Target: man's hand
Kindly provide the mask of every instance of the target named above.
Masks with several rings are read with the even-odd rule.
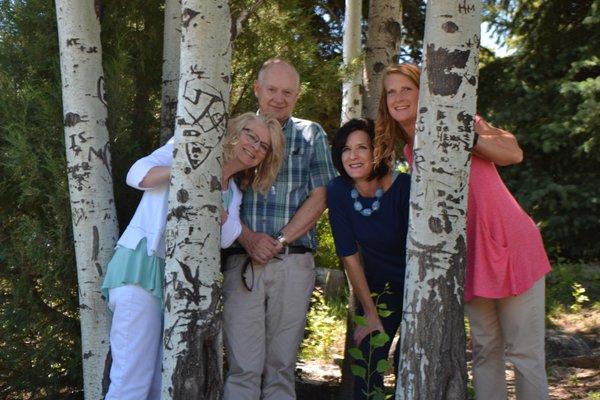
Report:
[[[248,254],[260,264],[265,264],[281,251],[283,247],[277,240],[266,234],[258,232],[254,232],[244,225],[243,226],[242,233],[238,239]]]
[[[353,337],[357,346],[359,346],[363,339],[371,333],[377,331],[381,332],[385,332],[384,328],[378,315],[376,314],[366,314],[365,318],[367,325],[365,326],[357,326],[354,333]]]

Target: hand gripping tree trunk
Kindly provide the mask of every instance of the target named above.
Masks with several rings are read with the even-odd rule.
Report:
[[[107,109],[104,94],[104,82],[100,34],[100,22],[96,13],[94,0],[56,0],[56,7],[60,55],[67,168],[77,268],[83,360],[84,390],[85,399],[102,399],[108,387],[109,353],[108,335],[109,331],[109,317],[100,290],[106,266],[112,254],[118,235],[118,231],[113,192],[108,132],[106,127]]]
[[[361,18],[362,0],[345,0],[345,9],[343,45],[344,80],[343,84],[341,120],[342,124],[352,118],[359,118],[362,112],[361,105],[361,88],[362,84],[361,73],[361,69],[362,65],[360,57],[361,51]]]
[[[410,219],[407,246],[407,267],[401,335],[401,350],[396,399],[418,400],[465,399],[467,381],[463,308],[463,285],[466,266],[466,217],[468,181],[476,104],[477,75],[481,4],[474,0],[429,0],[427,6],[423,69],[421,74],[419,112],[416,129],[410,208]]]
[[[389,64],[397,61],[400,52],[401,38],[402,12],[401,2],[397,0],[369,0],[369,6],[368,27],[365,54],[365,89],[363,93],[363,116],[374,119],[376,115],[381,89],[382,70]]]
[[[181,76],[179,86],[174,151],[167,223],[167,250],[165,280],[165,306],[162,399],[219,399],[222,392],[222,350],[221,337],[220,218],[221,200],[220,182],[222,163],[222,140],[226,131],[227,108],[229,92],[231,51],[229,34],[230,28],[229,6],[226,0],[182,0]]]
[[[180,47],[181,37],[181,0],[165,0],[164,23],[163,48],[162,85],[161,116],[161,122],[160,141],[162,145],[167,142],[173,135],[175,127],[175,119],[177,108],[177,100],[179,80]]]

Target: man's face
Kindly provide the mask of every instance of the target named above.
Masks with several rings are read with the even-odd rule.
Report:
[[[294,70],[285,64],[280,65],[274,65],[264,71],[261,79],[254,82],[254,92],[259,104],[260,114],[267,114],[277,119],[281,124],[291,116],[298,98],[299,91],[298,82],[298,78]]]

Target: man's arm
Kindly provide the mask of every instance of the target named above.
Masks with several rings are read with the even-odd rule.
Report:
[[[326,187],[323,186],[314,188],[307,199],[303,203],[288,223],[281,230],[288,243],[291,243],[305,234],[314,227],[320,216],[326,208]],[[242,224],[242,232],[238,240],[252,258],[262,264],[266,263],[283,249],[283,245],[267,234],[253,231],[244,224]]]
[[[320,216],[326,208],[326,195],[327,191],[326,187],[322,186],[313,189],[308,197],[297,211],[289,222],[281,230],[288,243],[291,243],[307,233],[311,229],[315,226]]]
[[[488,123],[483,118],[479,118],[475,125],[475,132],[480,135],[472,152],[479,157],[501,166],[505,166],[520,163],[523,158],[523,153],[518,144],[516,137],[510,132],[494,127]]]

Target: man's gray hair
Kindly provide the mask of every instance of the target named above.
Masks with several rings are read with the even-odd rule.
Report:
[[[258,77],[257,79],[259,83],[264,83],[264,76],[267,71],[272,67],[278,65],[284,65],[290,68],[290,69],[295,73],[298,89],[300,85],[300,79],[299,74],[293,65],[288,61],[282,58],[274,57],[264,62],[260,69],[258,73]]]

